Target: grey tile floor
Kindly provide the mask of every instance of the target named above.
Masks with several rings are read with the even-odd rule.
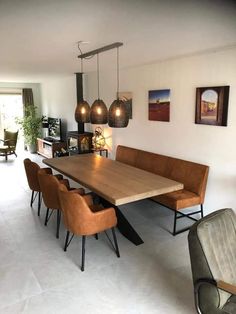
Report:
[[[81,238],[74,238],[66,254],[62,249],[66,230],[61,225],[59,241],[55,236],[55,216],[51,219],[47,227],[44,226],[45,206],[42,206],[40,219],[37,215],[37,208],[29,206],[31,192],[28,187],[23,166],[23,158],[28,157],[41,164],[42,158],[36,155],[28,156],[26,152],[19,154],[18,158],[11,156],[7,163],[1,157],[0,164],[0,313],[8,313],[59,314],[63,313],[98,314],[152,314],[156,313],[169,314],[189,314],[194,313],[192,281],[187,242],[187,232],[174,237],[168,232],[172,229],[173,213],[148,200],[133,203],[121,207],[129,220],[144,240],[144,244],[136,247],[117,232],[121,258],[117,258],[104,235],[99,235],[99,242],[92,237],[87,240],[85,273],[80,271],[80,258]]]

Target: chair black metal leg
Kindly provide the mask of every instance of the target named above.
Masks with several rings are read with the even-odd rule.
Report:
[[[173,234],[174,235],[176,235],[176,223],[177,217],[177,213],[175,210],[174,221]]]
[[[41,192],[38,192],[38,216],[40,216],[41,202]]]
[[[48,219],[49,213],[49,208],[47,208],[47,210],[45,220],[45,226],[47,226]]]
[[[17,155],[14,150],[15,157],[16,156],[17,158]]]
[[[115,230],[115,229],[113,226],[112,231],[113,236],[115,247],[117,257],[120,257],[119,249],[117,240]]]
[[[67,232],[65,241],[64,250],[65,252],[67,250],[68,244],[70,233],[68,230]]]
[[[34,196],[34,191],[32,189],[31,197],[30,206],[32,207]]]
[[[82,260],[81,271],[84,271],[85,257],[85,246],[86,236],[82,236]]]
[[[61,215],[61,211],[59,210],[57,210],[57,225],[56,238],[59,238],[59,233],[60,225]]]
[[[65,242],[64,251],[66,251],[72,240],[74,236],[74,235],[73,233],[71,237],[69,240],[70,233],[71,232],[67,231],[66,239]]]
[[[98,240],[98,234],[97,233],[94,235],[96,240]]]
[[[204,216],[203,209],[203,204],[200,204],[201,210],[201,218],[205,217]]]

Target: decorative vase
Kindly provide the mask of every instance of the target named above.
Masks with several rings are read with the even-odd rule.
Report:
[[[32,153],[36,153],[36,144],[28,144],[27,146],[27,150],[31,153],[34,154]]]

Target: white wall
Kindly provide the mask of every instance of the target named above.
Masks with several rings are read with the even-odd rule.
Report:
[[[61,118],[62,120],[63,133],[64,137],[67,130],[77,130],[77,124],[74,118],[74,113],[76,106],[76,78],[74,74],[70,75],[72,76],[50,79],[42,82],[42,110],[43,114],[50,117]]]
[[[210,169],[208,185],[205,203],[205,207],[207,212],[224,207],[231,207],[236,208],[236,94],[236,48],[228,50],[176,59],[120,71],[120,91],[133,91],[133,118],[130,122],[128,127],[123,129],[112,129],[105,127],[104,132],[108,134],[112,133],[112,137],[114,152],[117,145],[121,144],[150,151],[198,162],[209,165]],[[221,86],[230,84],[230,92],[228,118],[228,126],[224,127],[195,124],[195,101],[196,87],[213,86]],[[154,89],[163,89],[171,88],[170,122],[148,121],[148,91]],[[100,71],[100,96],[108,106],[115,97],[116,89],[116,78],[115,73],[105,73]],[[96,73],[88,75],[87,88],[87,98],[90,104],[97,96]]]

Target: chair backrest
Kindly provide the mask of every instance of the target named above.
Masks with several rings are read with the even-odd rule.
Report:
[[[93,234],[93,230],[96,230],[97,226],[97,221],[93,219],[94,214],[92,212],[83,197],[77,193],[73,193],[69,192],[63,184],[60,184],[58,191],[61,207],[63,214],[65,226],[74,234],[80,235]]]
[[[40,167],[37,163],[33,162],[28,158],[24,159],[24,165],[28,182],[28,184],[31,190],[39,192],[40,190],[41,192],[40,187],[38,179],[38,172],[40,168]]]
[[[38,170],[38,178],[41,191],[45,206],[48,208],[53,209],[59,209],[61,208],[58,196],[58,188],[60,184],[59,180],[54,176],[52,174],[48,174],[48,173],[47,169],[43,169]]]
[[[52,174],[52,169],[48,167],[44,168],[40,168],[40,167],[37,163],[33,162],[28,158],[24,159],[24,165],[28,182],[28,184],[31,190],[35,191],[40,192],[41,190],[38,177],[38,171],[41,169],[43,169],[44,173],[51,174]]]
[[[232,209],[221,209],[203,218],[191,227],[188,238],[191,263],[194,283],[201,278],[205,278],[217,280],[221,280],[236,285],[236,216]],[[231,294],[211,286],[208,285],[200,289],[199,298],[200,308],[210,310],[223,306]]]
[[[13,132],[7,131],[5,128],[4,130],[4,145],[9,145],[14,148],[15,146],[16,148],[18,134],[18,130],[17,132]]]

